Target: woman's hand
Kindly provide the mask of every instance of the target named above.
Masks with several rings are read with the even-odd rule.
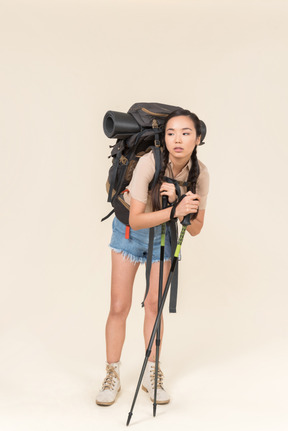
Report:
[[[176,207],[175,213],[175,217],[183,217],[187,215],[188,214],[197,213],[199,207],[200,199],[201,199],[199,195],[198,194],[194,194],[190,191],[186,193],[186,197],[182,199],[182,200]]]
[[[160,194],[161,196],[165,195],[169,197],[168,198],[169,203],[173,203],[176,199],[177,196],[176,193],[175,185],[171,183],[163,182],[160,188]]]

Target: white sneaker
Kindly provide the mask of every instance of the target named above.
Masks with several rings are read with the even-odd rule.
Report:
[[[155,372],[155,362],[148,361],[146,369],[144,375],[143,380],[142,389],[149,394],[151,401],[154,402],[154,394]],[[156,404],[166,404],[170,402],[170,397],[163,387],[163,380],[164,376],[162,371],[158,365],[158,374],[157,387]]]
[[[112,405],[115,401],[118,394],[121,388],[120,383],[120,379],[119,368],[120,362],[108,364],[106,364],[106,371],[107,373],[102,385],[102,388],[98,394],[96,398],[96,404],[102,406],[108,406]]]

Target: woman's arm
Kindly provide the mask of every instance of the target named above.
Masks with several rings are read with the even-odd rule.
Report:
[[[171,207],[157,211],[145,213],[146,204],[135,199],[131,198],[130,207],[129,223],[131,228],[135,230],[157,226],[170,220]],[[177,217],[181,220],[185,215],[198,212],[197,211],[200,199],[199,195],[189,192],[186,196],[177,206],[175,212],[175,217]],[[191,221],[191,225],[187,229],[189,233],[193,236],[197,235],[200,232],[203,225],[205,210],[200,210],[195,220]]]
[[[170,220],[171,207],[161,210],[153,212],[145,213],[146,204],[135,199],[131,198],[130,206],[129,223],[132,229],[136,230],[141,229],[153,227],[161,224]]]

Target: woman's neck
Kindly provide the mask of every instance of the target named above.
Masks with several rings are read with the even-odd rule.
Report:
[[[172,166],[173,176],[175,177],[177,176],[189,161],[190,157],[186,158],[185,160],[181,159],[175,159],[172,155],[172,158],[170,154],[170,161],[172,162],[173,168]]]

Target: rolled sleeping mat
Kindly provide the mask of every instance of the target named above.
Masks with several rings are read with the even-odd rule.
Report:
[[[207,129],[205,123],[201,120],[200,119],[201,129],[201,140],[199,145],[201,145],[205,144],[204,140],[206,135]]]
[[[103,126],[104,132],[108,138],[124,139],[140,131],[141,127],[140,126],[131,114],[114,111],[107,111],[104,117],[103,122]]]

